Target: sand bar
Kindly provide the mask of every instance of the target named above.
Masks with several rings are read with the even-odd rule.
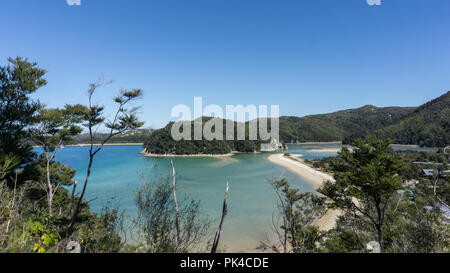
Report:
[[[309,182],[317,189],[322,186],[323,182],[329,180],[334,182],[334,178],[330,175],[316,170],[299,161],[292,159],[288,157],[283,154],[273,154],[268,157],[268,160],[273,163],[280,165],[286,168],[295,173]]]
[[[342,142],[340,141],[334,141],[332,142],[304,142],[290,143],[286,143],[284,144],[291,145],[317,145],[334,144],[342,144]]]
[[[107,143],[103,145],[106,146],[141,146],[145,143]],[[89,146],[92,144],[75,144],[73,145],[66,145],[67,147],[76,146]],[[99,146],[102,144],[93,144],[95,146]]]
[[[326,181],[335,181],[331,175],[318,171],[297,160],[288,157],[283,154],[273,154],[268,157],[269,161],[284,167],[303,178],[309,182],[317,189]],[[316,220],[313,225],[317,227],[323,231],[327,231],[331,229],[335,226],[337,218],[342,213],[337,210],[328,210],[324,215]]]
[[[234,155],[234,153],[224,154],[197,154],[187,155],[167,154],[156,154],[148,153],[142,150],[141,155],[145,157],[160,158],[190,158],[209,157],[215,157],[217,158],[230,157]]]
[[[336,153],[342,150],[340,149],[342,148],[324,148],[322,149],[311,149],[306,151],[306,152],[317,153]]]
[[[107,143],[103,145],[106,146],[141,146],[145,143]],[[82,144],[72,144],[64,145],[64,147],[84,147],[92,145],[90,144],[84,143]],[[97,144],[93,144],[93,146],[99,146],[102,144],[98,143]],[[43,147],[38,145],[39,146],[33,146],[33,148],[38,148]]]

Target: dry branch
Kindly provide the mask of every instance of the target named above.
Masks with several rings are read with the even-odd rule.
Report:
[[[175,170],[172,159],[171,162],[172,171],[173,181],[173,191],[175,206],[176,212],[176,216],[175,220],[177,236],[177,247],[180,241],[180,233],[179,220],[179,216],[178,218],[179,211],[177,199],[176,194],[176,174]]]
[[[211,253],[216,253],[218,245],[220,238],[222,227],[224,220],[227,214],[227,200],[228,196],[229,186],[228,181],[226,185],[226,190],[223,204],[223,208],[222,215],[218,230],[215,235],[215,236],[212,248]]]

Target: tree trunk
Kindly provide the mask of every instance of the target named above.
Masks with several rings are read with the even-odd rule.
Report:
[[[47,192],[48,205],[49,215],[52,216],[52,209],[54,192],[53,191],[53,187],[51,183],[50,172],[50,163],[51,159],[47,156],[47,164],[46,168],[47,174],[47,178],[48,194]]]
[[[225,218],[227,214],[227,200],[228,196],[229,186],[228,181],[226,185],[226,190],[223,204],[223,208],[222,215],[218,230],[215,235],[211,251],[213,254],[217,252],[217,249],[220,238],[223,223]]]
[[[384,251],[384,244],[383,231],[383,227],[381,226],[377,226],[378,236],[378,242],[380,246],[380,253],[383,253]]]
[[[75,193],[77,185],[77,181],[75,181],[73,186],[70,202],[69,204],[67,217],[70,221],[71,218],[70,218],[72,214],[72,209],[75,196]]]
[[[82,200],[83,200],[87,185],[90,176],[92,164],[93,162],[93,156],[91,152],[90,157],[90,159],[84,184],[82,192],[72,214],[71,218],[66,234],[66,238],[70,237],[72,235],[75,222],[80,210]]]
[[[382,210],[380,206],[381,204],[381,197],[377,196],[374,199],[377,212],[378,216],[378,224],[377,222],[376,227],[378,234],[378,242],[380,245],[380,253],[383,253],[384,251],[383,227],[384,221],[384,209]]]
[[[175,205],[176,212],[175,210],[176,216],[175,221],[177,236],[177,248],[179,247],[180,241],[180,236],[179,217],[179,209],[176,194],[176,173],[174,167],[172,159],[171,162],[172,171],[173,181],[173,193]]]

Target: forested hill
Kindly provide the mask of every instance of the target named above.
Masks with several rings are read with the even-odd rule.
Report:
[[[369,132],[380,129],[398,122],[403,118],[412,113],[417,108],[413,107],[389,107],[381,108],[369,105],[360,108],[345,110],[327,114],[312,115],[303,117],[280,117],[280,140],[285,143],[308,142],[312,141],[317,142],[344,141],[344,144],[357,137],[364,136]]]
[[[421,106],[404,118],[392,125],[376,131],[375,134],[382,138],[389,138],[393,139],[395,143],[404,144],[415,144],[423,146],[436,147],[442,147],[450,145],[450,91],[440,97],[429,102]]]
[[[145,151],[147,154],[170,155],[219,155],[228,154],[232,152],[239,152],[248,153],[259,152],[261,149],[261,144],[266,143],[266,142],[259,140],[249,140],[249,124],[245,124],[246,131],[245,134],[245,140],[226,140],[226,120],[219,119],[223,126],[223,140],[194,140],[194,122],[190,121],[191,129],[191,140],[184,140],[176,141],[172,138],[171,129],[174,123],[172,121],[164,128],[154,131],[152,135],[148,137],[144,145]],[[202,128],[206,125],[204,124],[212,118],[210,117],[202,117]],[[237,127],[238,123],[234,121],[234,139],[237,139]]]
[[[120,134],[111,138],[108,142],[111,143],[144,143],[149,136],[153,133],[154,129],[137,129],[131,131]],[[71,142],[66,144],[83,144],[90,143],[90,136],[87,132],[76,136]],[[94,143],[99,143],[103,142],[108,135],[107,133],[96,133],[94,137]]]
[[[382,108],[370,105],[364,106],[360,108],[345,110],[327,114],[312,115],[303,117],[280,117],[279,123],[280,129],[280,143],[322,142],[341,141],[346,144],[351,143],[354,139],[373,134],[384,139],[392,139],[394,143],[403,144],[412,144],[433,147],[442,147],[450,144],[450,91],[445,94],[419,107],[386,107]],[[232,151],[256,151],[260,143],[248,141],[235,142],[182,141],[178,144],[170,138],[169,124],[168,127],[158,130],[156,134],[147,138],[146,147],[157,153],[181,153],[185,154],[206,153],[224,153]]]

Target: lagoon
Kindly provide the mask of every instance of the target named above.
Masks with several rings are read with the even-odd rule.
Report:
[[[105,206],[118,206],[130,220],[136,213],[136,208],[134,204],[134,193],[146,177],[150,179],[167,179],[171,172],[169,160],[173,160],[177,175],[177,194],[180,199],[185,196],[201,201],[201,210],[210,216],[213,230],[217,228],[221,212],[226,182],[230,184],[228,214],[224,225],[221,246],[227,252],[243,252],[254,251],[260,244],[260,240],[273,239],[272,217],[277,215],[276,194],[266,179],[281,177],[288,179],[291,185],[303,192],[313,191],[312,185],[292,172],[267,160],[270,153],[250,154],[238,154],[231,157],[158,158],[143,157],[138,153],[142,151],[142,146],[118,146],[106,146],[95,158],[90,179],[85,197],[92,209],[98,212]],[[77,171],[75,179],[80,184],[79,189],[84,181],[88,160],[88,153],[89,147],[66,147],[57,151],[56,160],[72,167]],[[307,152],[314,149],[331,149],[341,147],[335,143],[327,145],[289,145],[287,153],[296,154],[302,154],[303,159],[312,159],[337,155],[333,152]],[[213,232],[210,236],[212,241]]]

